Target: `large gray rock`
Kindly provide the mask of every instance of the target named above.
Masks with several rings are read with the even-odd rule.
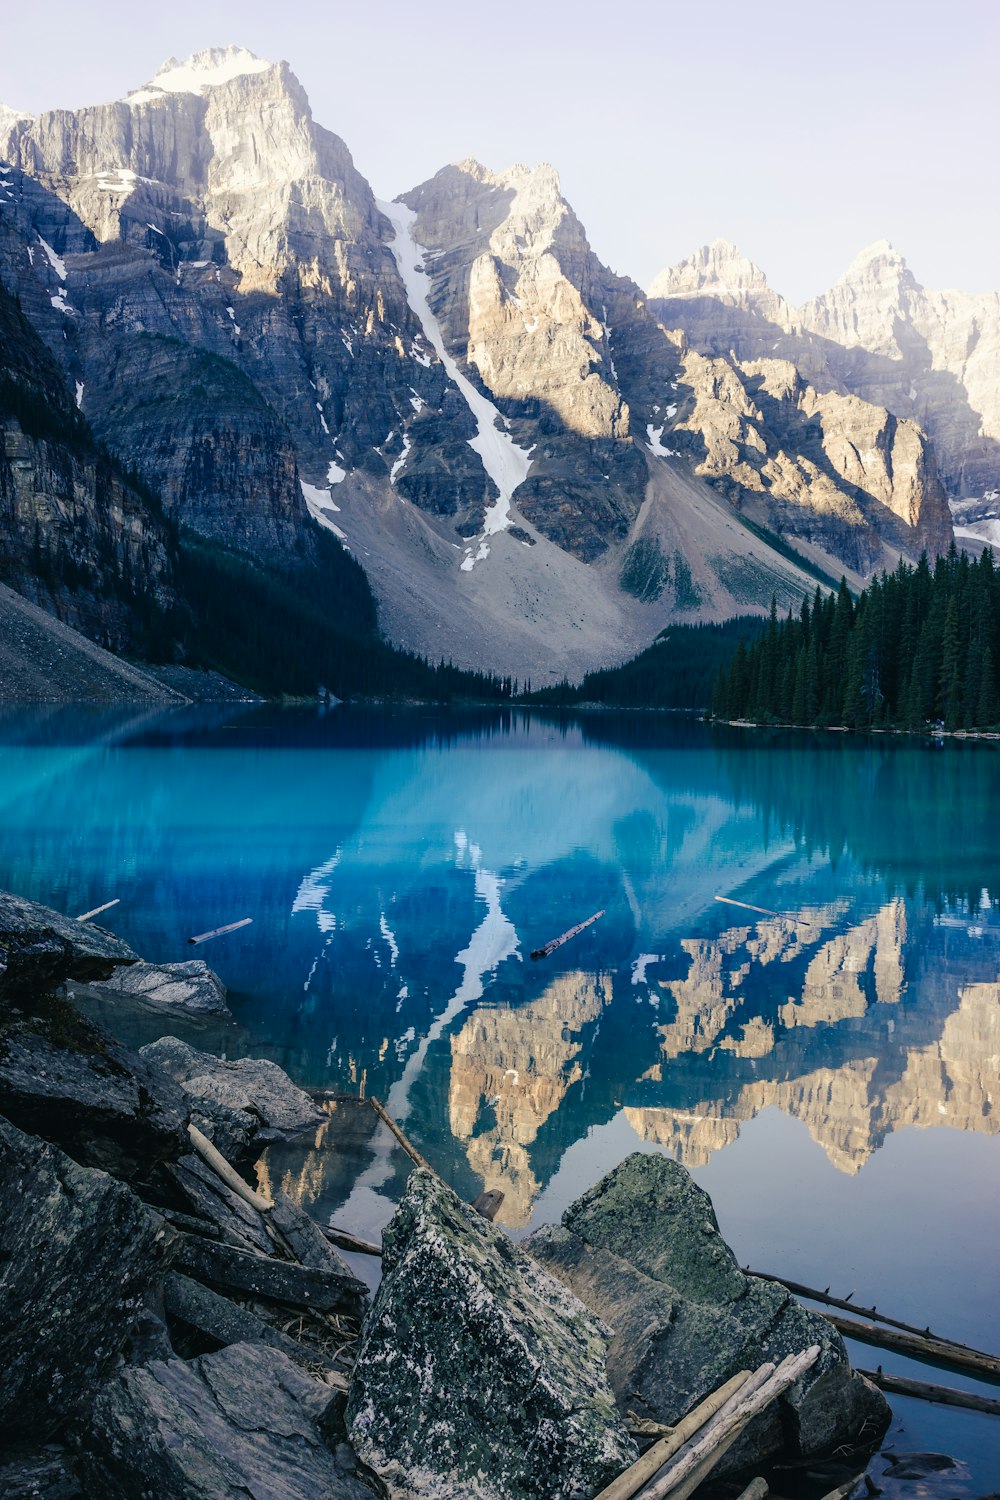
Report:
[[[0,1020],[0,1112],[22,1129],[61,1146],[75,1160],[127,1179],[146,1174],[155,1163],[174,1160],[190,1149],[187,1128],[190,1105],[188,1097],[166,1073],[119,1043],[60,996],[49,995],[32,1002],[33,1015],[12,1015]]]
[[[455,1500],[542,1500],[591,1495],[637,1456],[616,1409],[605,1375],[605,1333],[576,1298],[426,1170],[412,1173],[407,1192],[383,1238],[383,1279],[365,1327],[349,1393],[348,1424],[357,1451],[403,1496]]]
[[[817,1456],[843,1444],[873,1445],[888,1424],[889,1409],[880,1393],[851,1369],[842,1339],[823,1317],[805,1309],[782,1287],[745,1275],[721,1235],[711,1201],[682,1166],[664,1157],[635,1153],[566,1210],[561,1227],[543,1227],[525,1243],[531,1254],[562,1279],[615,1331],[608,1353],[608,1373],[620,1405],[669,1425],[740,1369],[750,1369],[818,1344],[822,1354],[812,1369],[754,1424],[731,1451],[720,1472],[736,1473],[778,1456]]]
[[[111,978],[96,985],[98,989],[160,1007],[167,1011],[181,1011],[194,1016],[232,1017],[226,1002],[227,991],[225,985],[203,959],[167,964],[137,963],[128,968],[117,971]]]
[[[0,1120],[0,1325],[3,1329],[3,1377],[0,1381],[0,1428],[43,1437],[87,1403],[94,1388],[110,1371],[134,1324],[146,1288],[164,1264],[172,1234],[130,1189],[101,1172],[81,1167],[58,1150]]]
[[[166,1071],[189,1095],[213,1108],[235,1112],[230,1124],[235,1136],[241,1126],[257,1147],[321,1124],[326,1118],[305,1092],[297,1087],[281,1068],[270,1060],[245,1058],[230,1062],[199,1050],[176,1038],[168,1036],[142,1047],[141,1055],[146,1061]]]
[[[372,1491],[357,1478],[355,1458],[345,1443],[337,1443],[341,1397],[328,1386],[308,1377],[283,1353],[260,1345],[238,1344],[191,1361],[165,1360],[123,1370],[100,1391],[83,1438],[82,1464],[90,1493],[108,1500],[135,1500],[136,1496],[156,1495],[157,1500],[236,1500],[236,1496],[272,1500],[372,1500]]]
[[[52,909],[6,892],[0,892],[0,1004],[23,1003],[71,978],[79,981],[104,980],[119,966],[137,963],[137,956],[127,945],[98,927],[73,920]]]

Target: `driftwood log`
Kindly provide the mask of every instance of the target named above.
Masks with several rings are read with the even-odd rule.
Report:
[[[863,1370],[858,1371],[882,1390],[935,1403],[958,1407],[1000,1416],[1000,1400],[985,1397],[959,1389],[921,1382],[886,1373],[879,1369],[875,1371]]]
[[[638,1492],[637,1500],[684,1500],[708,1475],[753,1419],[775,1400],[815,1363],[819,1356],[819,1346],[815,1345],[797,1355],[790,1355],[776,1367],[769,1362],[761,1366],[714,1416],[699,1434],[662,1467],[649,1484]]]
[[[794,1294],[836,1309],[879,1322],[908,1333],[960,1348],[970,1347],[933,1332],[929,1326],[921,1327],[900,1320],[883,1313],[875,1308],[858,1305],[848,1298],[840,1298],[830,1295],[828,1287],[822,1291],[781,1276],[747,1269],[745,1273],[758,1279],[783,1286]]]
[[[632,1465],[602,1490],[595,1500],[630,1500],[646,1482],[652,1478],[672,1456],[745,1386],[750,1377],[750,1371],[743,1371],[734,1376],[717,1390],[708,1396]]]
[[[979,1378],[1000,1383],[1000,1358],[975,1350],[940,1341],[920,1335],[906,1334],[832,1313],[823,1313],[830,1323],[845,1337],[906,1355],[919,1361],[974,1374]]]

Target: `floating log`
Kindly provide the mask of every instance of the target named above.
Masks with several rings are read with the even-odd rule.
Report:
[[[602,1490],[595,1500],[630,1500],[647,1481],[653,1477],[672,1456],[744,1387],[750,1378],[750,1371],[741,1371],[716,1391],[709,1395],[632,1465]]]
[[[531,960],[538,960],[546,957],[565,943],[605,915],[606,910],[602,909],[536,950],[531,951],[530,956]]]
[[[493,1221],[503,1202],[505,1195],[501,1190],[489,1190],[484,1192],[472,1201],[472,1206],[474,1210],[489,1221]]]
[[[730,905],[761,914],[793,922],[799,925],[814,927],[818,925],[795,914],[779,912],[720,895],[716,895],[713,899],[717,902]]]
[[[883,1372],[880,1367],[877,1371],[857,1370],[884,1391],[912,1397],[934,1403],[949,1405],[1000,1416],[1000,1400],[983,1397],[973,1393],[954,1388],[921,1382]]]
[[[923,1336],[916,1336],[878,1327],[872,1324],[842,1317],[834,1313],[822,1313],[824,1317],[845,1337],[904,1354],[919,1361],[974,1374],[984,1380],[1000,1382],[1000,1358],[975,1350],[942,1342]]]
[[[382,1257],[382,1247],[334,1226],[320,1225],[321,1230],[329,1242],[339,1248],[376,1257]]]
[[[797,1355],[790,1355],[776,1367],[770,1363],[761,1366],[693,1440],[662,1468],[638,1495],[638,1500],[684,1500],[713,1470],[721,1457],[732,1446],[751,1420],[773,1402],[816,1362],[821,1352],[817,1344]]]
[[[263,1214],[274,1208],[271,1200],[251,1189],[230,1164],[196,1126],[189,1124],[188,1132],[192,1145],[202,1160],[216,1172],[223,1182],[245,1202]]]
[[[99,906],[74,918],[78,922],[85,922],[120,903],[120,898],[115,898]]]
[[[188,941],[189,945],[196,945],[213,938],[236,930],[250,924],[253,920],[251,916],[195,936],[189,937]]]
[[[855,1304],[848,1298],[839,1298],[829,1295],[829,1289],[821,1291],[785,1278],[747,1268],[746,1273],[759,1279],[781,1285],[794,1294],[836,1308],[843,1309],[914,1335],[962,1349],[969,1347],[931,1332],[929,1326],[922,1328],[891,1317],[879,1311],[874,1307],[866,1307]]]

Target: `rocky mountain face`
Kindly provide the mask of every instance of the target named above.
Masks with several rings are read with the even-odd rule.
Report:
[[[793,363],[804,382],[824,395],[854,396],[895,421],[911,453],[919,455],[926,475],[934,468],[962,526],[979,518],[969,514],[969,502],[989,500],[1000,485],[1000,295],[928,290],[919,284],[903,258],[884,240],[865,249],[831,290],[794,309],[770,287],[763,273],[728,242],[717,241],[657,277],[650,287],[650,303],[665,326],[681,329],[692,347],[703,354],[753,363],[775,358]],[[935,487],[924,480],[928,525],[938,547],[947,524]],[[900,514],[913,506],[891,506]],[[912,483],[912,466],[903,465]]]
[[[777,361],[741,343],[759,323],[784,330],[789,313],[759,272],[729,247],[713,247],[669,275],[652,298],[599,263],[550,166],[493,172],[470,160],[448,167],[392,204],[377,201],[340,138],[318,125],[290,68],[230,47],[167,63],[147,85],[112,103],[28,118],[0,111],[0,280],[19,300],[96,436],[151,487],[178,522],[261,560],[315,555],[313,519],[337,535],[367,570],[389,638],[437,658],[551,679],[630,654],[673,618],[719,618],[740,609],[793,604],[821,570],[860,577],[883,562],[948,545],[951,527],[916,411],[889,415],[876,393],[819,377],[785,349]],[[806,561],[762,531],[784,534]]]
[[[0,288],[0,575],[21,593],[106,646],[125,651],[148,650],[168,611],[176,604],[171,538],[160,514],[100,449],[66,390],[57,367],[15,300]]]

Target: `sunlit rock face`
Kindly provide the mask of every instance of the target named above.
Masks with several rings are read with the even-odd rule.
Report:
[[[532,1170],[529,1151],[543,1125],[560,1108],[570,1088],[584,1076],[580,1060],[583,1032],[597,1021],[610,996],[599,976],[579,973],[560,976],[550,984],[540,998],[517,1010],[479,1009],[452,1039],[449,1090],[449,1115],[452,1134],[464,1144],[470,1168],[482,1177],[486,1188],[503,1190],[505,1198],[498,1218],[512,1227],[526,1226],[541,1185]]]
[[[981,496],[1000,487],[1000,296],[995,292],[973,294],[923,288],[893,245],[883,240],[865,248],[835,285],[796,309],[770,287],[763,272],[731,245],[718,241],[656,277],[650,288],[650,304],[668,327],[682,329],[693,348],[703,353],[753,362],[775,355],[794,364],[804,380],[821,393],[850,394],[903,422],[915,424],[933,445],[934,461],[949,500]]]

